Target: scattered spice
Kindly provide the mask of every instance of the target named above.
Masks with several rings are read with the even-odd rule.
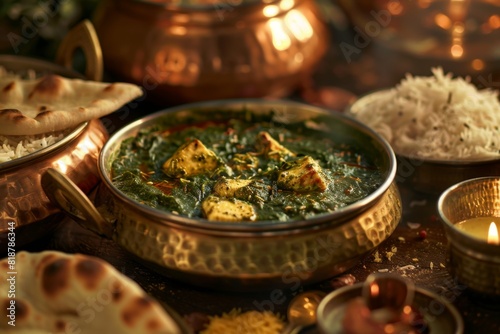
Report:
[[[420,223],[408,222],[407,221],[407,225],[411,228],[409,229],[418,229],[421,225]]]
[[[379,253],[378,250],[374,253],[374,262],[379,263],[383,262],[382,261],[382,258],[381,258]]]

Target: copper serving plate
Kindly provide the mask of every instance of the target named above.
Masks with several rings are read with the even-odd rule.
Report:
[[[95,206],[70,182],[53,170],[49,170],[42,178],[45,192],[74,219],[106,237],[111,238],[141,261],[168,276],[197,285],[226,290],[268,289],[291,284],[317,282],[346,271],[387,238],[395,229],[401,217],[401,201],[399,192],[394,182],[396,167],[394,154],[388,144],[371,130],[358,122],[339,113],[333,114],[317,107],[286,101],[249,100],[245,99],[208,102],[181,106],[151,115],[128,125],[113,135],[103,148],[99,160],[99,172],[103,181],[95,198]],[[258,114],[272,114],[274,121],[286,124],[297,122],[321,122],[325,136],[335,136],[336,140],[362,147],[382,170],[385,179],[380,187],[363,199],[331,213],[316,216],[309,219],[284,222],[270,221],[227,223],[184,217],[143,205],[133,200],[117,189],[111,181],[110,170],[113,156],[123,140],[167,117],[175,117],[182,125],[182,120],[195,118],[201,120],[213,117],[213,112],[224,115],[227,110],[234,116],[239,110],[242,118],[249,111]]]

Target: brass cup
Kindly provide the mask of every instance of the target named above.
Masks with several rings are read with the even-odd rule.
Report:
[[[458,280],[472,290],[480,295],[496,298],[500,297],[500,246],[488,243],[484,240],[472,236],[457,228],[455,224],[464,220],[476,217],[500,217],[500,177],[481,177],[467,180],[454,185],[442,193],[438,201],[438,211],[443,223],[448,241],[448,250],[449,270]]]

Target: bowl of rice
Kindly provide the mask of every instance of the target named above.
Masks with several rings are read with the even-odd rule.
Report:
[[[408,75],[393,88],[373,92],[359,98],[347,108],[346,112],[373,129],[389,142],[397,156],[398,167],[396,180],[401,184],[407,185],[416,190],[428,193],[439,193],[456,183],[467,179],[484,176],[500,176],[500,109],[499,92],[488,89],[480,90],[470,83],[470,78],[455,77],[450,73],[445,74],[441,68],[433,68],[431,77]]]
[[[41,175],[49,168],[55,168],[69,177],[84,191],[88,194],[98,183],[97,158],[100,151],[109,136],[103,124],[98,120],[91,120],[71,129],[37,135],[17,136],[0,135],[0,209],[0,244],[6,244],[10,233],[15,232],[16,245],[20,246],[40,238],[49,233],[57,226],[64,215],[48,199],[41,186]],[[71,70],[47,61],[18,56],[2,55],[0,59],[0,77],[18,77],[32,79],[45,74],[52,73],[71,78],[83,78],[80,74]]]

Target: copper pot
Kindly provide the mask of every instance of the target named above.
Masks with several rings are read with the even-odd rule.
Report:
[[[278,0],[272,1],[250,0],[233,0],[210,3],[197,0],[172,4],[165,1],[131,0],[109,0],[101,3],[96,10],[94,23],[103,48],[104,62],[106,69],[120,80],[132,82],[143,86],[147,97],[162,104],[242,97],[285,96],[295,89],[304,78],[309,75],[326,51],[328,42],[328,32],[320,17],[314,0]]]
[[[89,193],[99,182],[97,166],[97,159],[100,151],[109,136],[103,124],[98,120],[93,120],[79,125],[58,142],[28,155],[12,160],[0,163],[0,243],[4,244],[9,232],[15,232],[15,246],[21,246],[37,239],[52,231],[58,224],[62,217],[58,208],[51,203],[43,191],[41,184],[41,176],[48,168],[54,168],[77,184],[85,193]],[[58,62],[67,66],[27,57],[4,55],[0,57],[0,65],[10,72],[16,73],[22,76],[30,73],[40,75],[52,73],[71,78],[85,78],[83,75],[69,68],[74,49],[81,46],[86,56],[87,63],[86,72],[87,76],[95,80],[99,80],[102,74],[102,61],[99,46],[96,42],[95,35],[89,22],[84,21],[69,32],[58,51]]]
[[[98,166],[102,182],[93,204],[82,192],[54,170],[49,170],[42,177],[42,184],[46,193],[53,202],[63,207],[68,214],[84,226],[112,239],[142,262],[165,275],[200,286],[228,290],[264,289],[317,282],[341,273],[358,263],[361,257],[367,254],[389,237],[396,227],[401,217],[401,198],[394,181],[396,166],[394,154],[389,145],[374,132],[357,122],[339,113],[333,114],[312,106],[285,101],[274,101],[238,99],[232,100],[206,102],[180,106],[153,114],[130,124],[114,134],[105,145],[100,155]],[[302,220],[282,222],[270,221],[229,223],[209,221],[205,219],[184,217],[143,205],[124,194],[111,181],[111,165],[115,153],[122,141],[133,136],[140,130],[161,122],[167,118],[176,120],[178,125],[193,119],[206,120],[214,117],[244,117],[249,110],[258,115],[274,114],[274,121],[283,125],[307,121],[313,129],[321,125],[326,137],[333,136],[338,140],[361,147],[374,158],[384,175],[384,182],[373,192],[366,197],[336,211]],[[80,211],[84,216],[73,214]]]

